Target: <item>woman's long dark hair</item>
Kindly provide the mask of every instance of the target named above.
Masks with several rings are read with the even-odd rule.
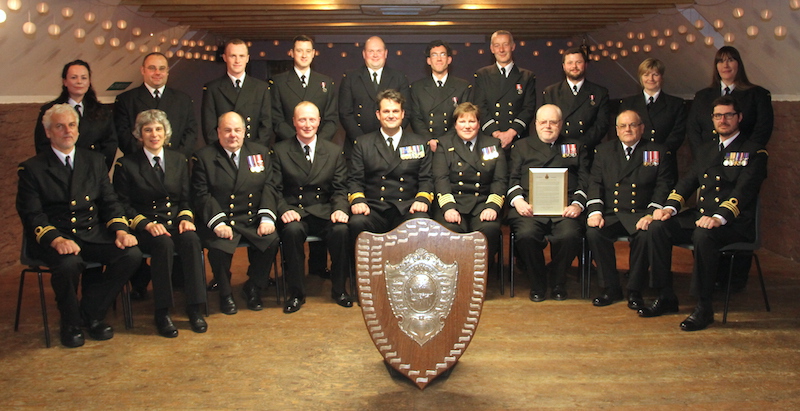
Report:
[[[92,120],[104,115],[105,115],[106,110],[97,109],[103,106],[98,99],[91,83],[91,69],[88,63],[82,60],[78,59],[64,65],[61,76],[64,81],[67,77],[68,71],[70,67],[78,65],[85,67],[89,73],[90,85],[83,99],[82,103],[85,108],[83,111],[85,115],[83,120]],[[62,82],[62,91],[58,98],[53,103],[67,103],[70,97],[67,87]]]
[[[736,60],[738,63],[738,68],[737,73],[734,79],[734,84],[737,89],[744,90],[754,86],[747,77],[745,67],[738,50],[731,46],[722,46],[717,52],[715,56],[711,88],[720,88],[721,78],[716,65],[726,57]]]

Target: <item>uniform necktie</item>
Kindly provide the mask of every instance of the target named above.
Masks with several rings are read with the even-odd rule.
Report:
[[[312,161],[311,155],[310,152],[310,148],[308,145],[304,145],[303,147],[305,156],[308,162],[311,163]]]
[[[307,85],[305,79],[306,77],[303,73],[300,78],[302,87],[305,88]]]
[[[241,90],[241,81],[240,79],[236,79],[235,84],[235,88],[237,93],[239,93]]]
[[[654,99],[651,95],[648,99],[647,108],[649,110],[654,102]]]
[[[158,89],[157,88],[154,92],[154,99],[156,103],[156,106],[158,106],[160,102],[160,97],[161,99],[160,93]]]
[[[466,144],[467,149],[470,151],[472,151],[472,147],[473,143],[471,141],[467,141]]]
[[[626,147],[626,160],[630,160],[633,149],[632,147]]]
[[[377,72],[373,72],[372,75],[372,79],[374,87],[377,92],[379,85],[379,84],[377,76]]]
[[[503,67],[500,68],[501,74],[501,75],[505,80],[506,76],[506,69]]]
[[[730,93],[730,87],[726,86],[724,89],[724,94],[722,95],[729,95]]]
[[[724,145],[721,141],[719,144],[719,150],[721,153],[724,149]]]
[[[80,103],[79,103],[75,105],[74,108],[76,111],[80,119],[81,117],[82,119],[82,107]]]
[[[441,88],[443,87],[443,82],[441,80],[437,80],[438,84],[438,87]]]
[[[159,156],[155,156],[153,157],[154,163],[155,163],[153,167],[160,180],[163,182],[164,181],[165,173],[161,165],[160,160],[161,160]]]
[[[65,159],[65,165],[70,172],[72,172],[73,168],[70,160],[70,156],[66,156]]]
[[[390,150],[394,151],[393,139],[392,137],[388,137],[387,140],[388,148],[389,146]]]
[[[237,163],[236,160],[236,154],[232,152],[230,158],[233,163],[234,167],[237,169],[239,168]]]
[[[572,89],[573,95],[577,95],[578,94],[578,90],[577,85],[573,85]]]

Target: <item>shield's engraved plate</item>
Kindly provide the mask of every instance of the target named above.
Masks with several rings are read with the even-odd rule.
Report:
[[[421,248],[406,256],[400,264],[396,265],[385,263],[386,285],[392,312],[398,320],[400,329],[421,346],[440,332],[450,311],[455,296],[458,267],[457,262],[449,265],[446,264],[434,254]]]
[[[486,290],[487,249],[485,236],[478,232],[459,234],[451,232],[433,220],[412,218],[387,234],[360,233],[355,251],[358,288],[363,318],[374,343],[387,364],[413,381],[419,388],[423,388],[454,365],[463,354],[475,334]]]

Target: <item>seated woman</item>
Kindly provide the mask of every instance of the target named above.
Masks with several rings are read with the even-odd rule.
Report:
[[[159,110],[146,110],[137,116],[133,133],[143,149],[119,159],[114,172],[114,186],[126,210],[126,216],[131,219],[130,226],[137,236],[142,252],[151,255],[151,267],[155,305],[155,323],[160,335],[170,338],[176,337],[178,332],[169,315],[169,308],[173,305],[171,279],[173,267],[173,257],[176,251],[180,258],[190,326],[194,332],[202,333],[208,329],[199,307],[206,302],[201,242],[195,231],[190,203],[190,189],[187,157],[177,151],[165,150],[164,145],[170,138],[172,133],[170,124],[164,112]]]
[[[434,214],[435,220],[452,231],[462,233],[474,231],[480,231],[487,237],[489,256],[494,256],[499,248],[501,221],[500,214],[502,209],[507,187],[507,166],[505,154],[501,148],[499,140],[487,135],[479,135],[480,125],[477,106],[471,103],[461,103],[454,111],[455,132],[448,133],[439,138],[439,144],[434,155],[432,168],[437,196],[438,207]]]

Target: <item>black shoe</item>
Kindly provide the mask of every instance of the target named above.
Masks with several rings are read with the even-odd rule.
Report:
[[[226,296],[220,296],[220,310],[223,314],[230,315],[236,314],[238,311],[235,303],[231,294]]]
[[[657,298],[650,306],[644,307],[638,311],[638,316],[647,318],[660,316],[667,313],[677,313],[679,310],[679,304],[677,298],[671,298],[667,299],[661,298]]]
[[[213,279],[208,283],[207,287],[207,291],[210,292],[218,291],[219,285],[216,279]]]
[[[697,307],[692,314],[687,317],[680,325],[680,328],[684,331],[698,331],[704,329],[714,322],[714,315],[713,310]]]
[[[346,293],[332,293],[332,297],[336,302],[340,306],[348,308],[353,306],[353,304],[351,300],[349,295]]]
[[[113,330],[111,326],[99,320],[87,320],[86,325],[89,336],[93,339],[98,340],[108,340],[113,338]]]
[[[541,302],[546,300],[546,295],[544,291],[531,290],[530,293],[530,299],[535,302]]]
[[[193,332],[198,333],[204,333],[208,330],[208,326],[203,316],[200,312],[199,307],[196,306],[192,307],[190,306],[187,310],[187,315],[189,319],[190,326]]]
[[[287,314],[293,313],[299,311],[301,307],[305,302],[305,297],[293,297],[288,300],[283,308],[283,312]]]
[[[331,274],[330,270],[326,267],[318,269],[317,269],[310,273],[310,274],[319,276],[320,277],[324,279],[329,279],[331,278]]]
[[[78,326],[69,325],[62,323],[60,330],[60,336],[61,344],[66,347],[71,348],[76,348],[84,345],[85,341],[82,329]]]
[[[616,290],[612,291],[607,289],[602,295],[594,299],[592,303],[593,305],[598,307],[611,305],[615,302],[623,300],[623,295],[621,290]]]
[[[132,300],[139,301],[143,301],[147,300],[147,288],[133,287],[129,293],[130,299]]]
[[[634,310],[639,310],[645,308],[645,304],[640,291],[633,290],[629,290],[628,301],[628,308]]]
[[[165,314],[161,315],[156,314],[154,318],[155,323],[158,333],[162,336],[168,338],[174,338],[178,336],[178,331],[173,322],[169,314]]]
[[[552,290],[551,294],[551,298],[552,298],[557,301],[563,301],[567,299],[568,298],[568,294],[566,290],[563,285],[556,285]]]
[[[260,294],[260,291],[257,286],[253,284],[248,280],[244,285],[243,290],[243,294],[246,301],[247,307],[251,310],[255,311],[259,311],[263,309],[263,306]]]

